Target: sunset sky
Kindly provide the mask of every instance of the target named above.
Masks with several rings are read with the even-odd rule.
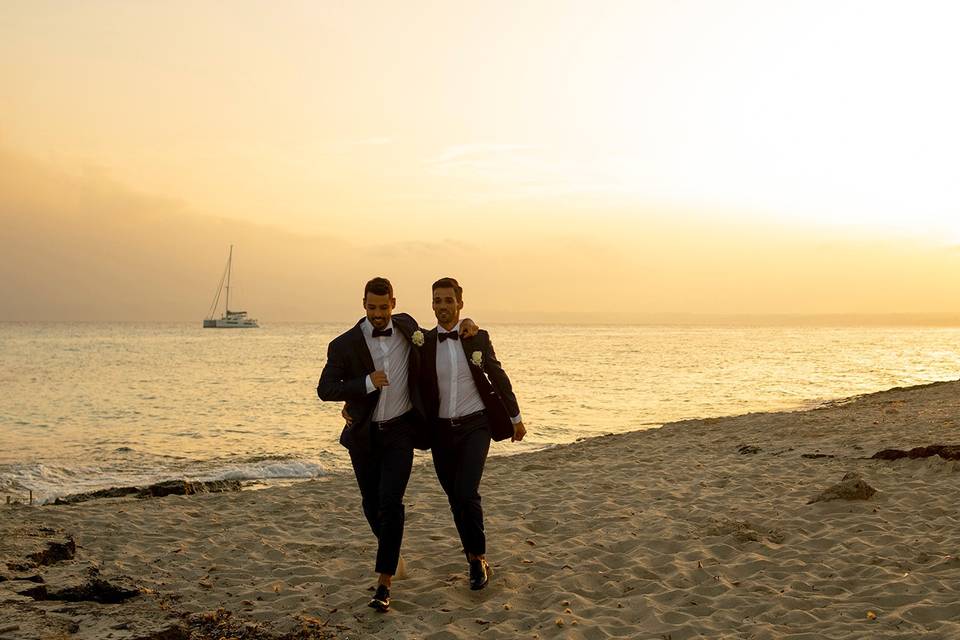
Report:
[[[461,2],[140,2],[7,0],[0,10],[0,320],[197,320],[207,313],[230,243],[235,244],[238,303],[263,321],[348,319],[359,315],[363,281],[377,274],[394,279],[401,306],[429,320],[429,283],[443,274],[458,277],[466,288],[469,314],[486,321],[526,320],[566,313],[622,318],[645,314],[960,313],[960,85],[955,80],[960,51],[960,6],[952,2],[587,1]]]

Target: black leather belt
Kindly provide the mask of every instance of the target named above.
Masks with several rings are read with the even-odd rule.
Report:
[[[454,418],[438,418],[438,423],[443,426],[448,427],[458,427],[473,421],[476,419],[485,415],[485,410],[480,410],[467,415]]]
[[[381,421],[371,421],[371,424],[376,428],[380,430],[384,429],[384,428],[397,423],[403,420],[408,416],[410,412],[408,412],[401,415],[387,420]]]

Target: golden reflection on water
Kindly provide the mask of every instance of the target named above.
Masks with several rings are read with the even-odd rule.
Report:
[[[339,405],[320,402],[314,392],[328,341],[347,327],[337,324],[280,324],[243,332],[211,332],[191,325],[97,324],[0,324],[4,366],[0,416],[8,445],[0,453],[0,484],[28,471],[37,482],[85,484],[99,479],[114,484],[132,476],[202,476],[313,475],[320,469],[345,469],[350,463],[336,440],[341,427]],[[673,420],[802,407],[825,400],[906,385],[957,378],[960,367],[960,330],[941,328],[838,328],[489,325],[497,353],[512,378],[530,434],[522,445],[495,444],[494,454],[574,441],[580,437],[649,427]]]

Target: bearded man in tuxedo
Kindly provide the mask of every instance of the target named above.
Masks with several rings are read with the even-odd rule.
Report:
[[[421,363],[423,401],[430,430],[433,460],[437,476],[447,496],[463,549],[468,561],[470,587],[474,590],[484,589],[493,573],[486,559],[486,541],[479,488],[491,440],[521,441],[526,433],[515,394],[510,381],[497,358],[488,332],[480,329],[475,336],[461,337],[460,313],[463,307],[462,288],[454,278],[441,278],[432,285],[432,306],[439,325],[426,333]]]
[[[396,304],[391,283],[385,278],[377,277],[365,284],[363,302],[366,315],[351,329],[334,339],[328,346],[327,359],[317,386],[317,395],[324,401],[345,401],[343,412],[346,424],[340,436],[340,443],[348,449],[362,499],[363,512],[378,542],[375,570],[379,575],[377,589],[368,605],[382,612],[389,610],[392,579],[398,569],[405,517],[403,499],[412,467],[414,447],[428,448],[425,414],[419,387],[421,358],[424,333],[412,317],[404,313],[393,314]],[[465,318],[464,331],[476,333],[476,324]]]

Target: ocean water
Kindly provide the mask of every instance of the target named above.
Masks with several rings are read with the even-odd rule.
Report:
[[[343,324],[275,324],[256,330],[204,330],[197,324],[0,323],[0,495],[25,496],[30,489],[40,501],[75,492],[176,478],[262,480],[308,478],[349,471],[349,458],[337,441],[342,424],[339,404],[321,402],[314,392],[329,341],[348,327]],[[496,443],[491,450],[494,455],[540,448],[596,435],[647,428],[680,419],[808,407],[840,397],[960,377],[960,328],[837,328],[511,325],[488,325],[499,356],[514,383],[529,434],[523,444]]]

